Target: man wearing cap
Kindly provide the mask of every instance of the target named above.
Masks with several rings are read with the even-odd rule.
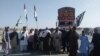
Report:
[[[2,56],[7,56],[9,53],[10,48],[11,49],[10,41],[9,32],[9,27],[5,27],[5,31],[3,33],[3,37],[2,41],[3,43],[2,48],[4,52],[4,55]]]
[[[25,27],[24,25],[23,30],[20,35],[20,39],[19,37],[20,41],[20,51],[24,52],[28,50],[27,49],[28,41],[27,42],[28,38],[28,32],[26,30],[26,25]]]

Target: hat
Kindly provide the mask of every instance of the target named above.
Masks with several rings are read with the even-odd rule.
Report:
[[[26,27],[27,26],[23,26],[24,30]]]
[[[6,27],[5,28],[5,29],[9,29],[9,26],[8,26]]]

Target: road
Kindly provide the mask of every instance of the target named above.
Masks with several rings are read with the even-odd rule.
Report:
[[[13,53],[8,56],[69,56],[66,54],[50,54],[52,55],[46,54],[47,55],[43,54],[40,54],[36,52],[32,53]],[[4,55],[3,54],[3,52],[0,52],[0,56]]]
[[[28,53],[27,51],[27,53],[23,53],[19,52],[20,53],[12,53],[8,56],[69,56],[66,54],[56,54],[46,55],[42,54],[39,52]],[[3,52],[1,44],[0,47],[0,56],[3,56]]]

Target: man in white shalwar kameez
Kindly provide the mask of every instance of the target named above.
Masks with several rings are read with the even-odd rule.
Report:
[[[53,40],[54,44],[53,44],[55,48],[56,53],[57,52],[60,52],[61,48],[61,33],[62,35],[61,30],[60,32],[58,28],[57,27],[55,33],[54,31],[54,36]]]
[[[20,35],[20,51],[27,51],[28,39],[28,32],[26,31],[26,27],[23,27],[23,30]]]

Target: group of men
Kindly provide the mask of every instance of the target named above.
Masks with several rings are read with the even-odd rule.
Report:
[[[69,31],[67,31],[64,29],[62,29],[62,30],[57,27],[56,29],[49,29],[47,28],[43,30],[39,29],[41,30],[34,29],[36,30],[30,29],[28,32],[26,27],[23,27],[23,30],[19,32],[16,32],[18,31],[14,28],[13,32],[9,32],[9,27],[5,27],[5,31],[3,33],[3,40],[2,38],[3,44],[4,56],[8,55],[10,50],[13,52],[20,51],[24,52],[29,51],[39,50],[45,53],[55,52],[57,53],[61,53],[61,52],[65,53],[67,48],[67,53],[69,53],[69,56],[75,56],[77,55],[78,45],[78,41],[77,41],[79,37],[79,36],[76,31],[76,27],[71,28]],[[62,50],[64,51],[61,51]]]

